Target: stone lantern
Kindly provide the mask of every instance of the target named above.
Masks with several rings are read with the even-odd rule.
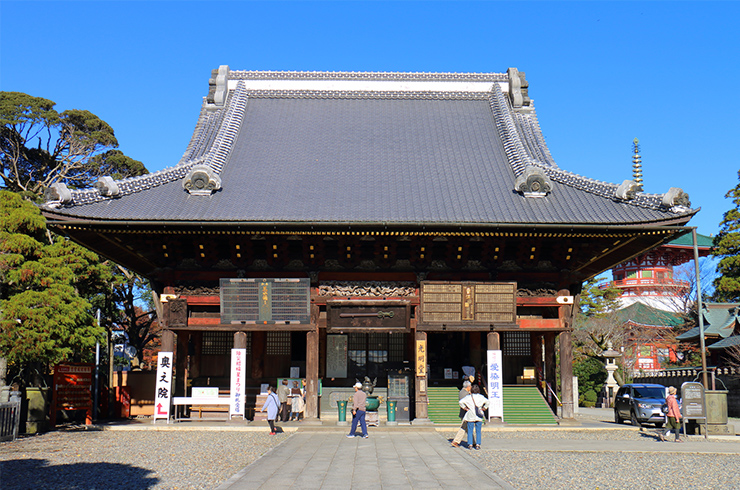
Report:
[[[603,351],[602,354],[606,361],[605,367],[607,371],[608,375],[606,382],[606,391],[609,408],[613,406],[615,394],[619,386],[614,377],[614,373],[617,369],[616,359],[622,355],[612,348],[612,344],[609,340],[607,343],[607,350]]]

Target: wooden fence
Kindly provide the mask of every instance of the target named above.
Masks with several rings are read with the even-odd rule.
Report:
[[[16,439],[18,434],[20,421],[21,404],[17,401],[12,402],[4,402],[0,403],[0,442],[8,441],[12,441]]]

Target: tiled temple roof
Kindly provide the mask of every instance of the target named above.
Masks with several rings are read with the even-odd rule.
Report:
[[[146,175],[117,181],[115,192],[97,189],[53,193],[45,207],[54,214],[74,218],[106,220],[150,220],[296,223],[484,224],[684,224],[694,213],[680,189],[672,189],[670,195],[635,192],[618,198],[620,185],[590,179],[561,169],[548,150],[534,108],[525,93],[523,103],[513,98],[518,73],[372,73],[231,71],[223,68],[213,77],[211,93],[206,97],[192,138],[181,160],[174,166]],[[198,169],[208,174],[213,190],[194,192],[183,187]],[[531,177],[545,189],[529,185]],[[219,89],[226,99],[218,103]]]

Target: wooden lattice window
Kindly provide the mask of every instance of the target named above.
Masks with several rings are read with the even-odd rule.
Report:
[[[503,355],[518,356],[526,356],[531,355],[530,332],[504,332],[504,339],[502,350]]]
[[[290,332],[282,331],[268,331],[267,336],[266,355],[291,355],[291,339]]]
[[[226,332],[216,331],[214,332],[204,332],[202,339],[202,355],[224,355],[230,353],[233,346],[233,332]]]

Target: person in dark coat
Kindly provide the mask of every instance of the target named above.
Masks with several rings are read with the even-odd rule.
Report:
[[[277,390],[277,395],[280,402],[280,420],[285,423],[289,417],[288,403],[288,398],[290,394],[290,390],[288,387],[288,379],[283,379],[281,384]]]

